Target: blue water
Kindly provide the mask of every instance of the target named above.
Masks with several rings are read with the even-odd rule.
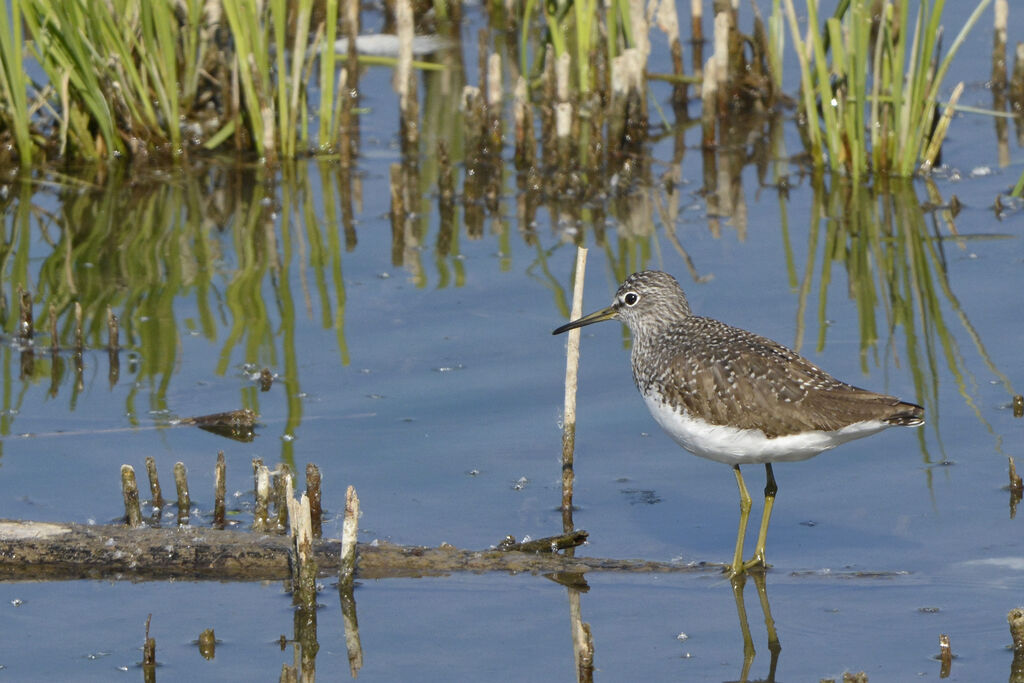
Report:
[[[518,223],[514,179],[507,171],[500,213],[486,220],[482,239],[470,239],[461,226],[453,257],[435,254],[438,218],[433,196],[427,196],[424,236],[394,265],[387,185],[388,164],[399,161],[389,72],[378,68],[364,77],[363,139],[355,249],[327,252],[339,267],[320,268],[309,255],[310,226],[278,206],[268,220],[281,268],[258,284],[273,333],[253,349],[228,341],[234,316],[226,301],[251,235],[234,225],[204,238],[222,254],[209,276],[212,329],[206,331],[195,288],[149,294],[173,296],[173,318],[147,321],[173,352],[173,374],[154,376],[130,367],[125,351],[119,382],[109,387],[105,351],[86,351],[82,392],[76,396],[66,375],[55,399],[45,381],[19,382],[16,353],[5,355],[5,409],[17,404],[0,442],[0,517],[110,524],[121,518],[118,467],[155,457],[167,492],[176,460],[188,466],[197,525],[212,509],[213,463],[218,449],[227,455],[229,505],[244,514],[252,495],[251,458],[319,464],[324,479],[325,534],[338,535],[346,485],[355,485],[362,501],[361,540],[484,549],[508,535],[539,537],[560,532],[560,429],[565,340],[549,333],[566,319],[558,303],[568,292],[575,251],[555,206],[537,212],[535,226]],[[842,245],[826,254],[825,226],[811,219],[813,191],[794,165],[788,200],[760,184],[752,166],[741,171],[736,211],[709,230],[698,127],[687,131],[678,220],[667,228],[656,213],[645,257],[628,256],[610,218],[605,246],[587,229],[586,311],[608,305],[623,261],[673,272],[696,310],[795,346],[824,369],[847,381],[925,403],[929,423],[920,430],[892,430],[802,463],[776,466],[779,492],[768,545],[767,593],[781,645],[779,680],[812,680],[864,669],[873,681],[938,678],[938,634],[948,633],[956,656],[950,680],[1001,680],[1011,665],[1005,616],[1024,590],[1021,518],[1010,519],[1006,455],[1021,460],[1020,425],[1009,408],[1012,391],[1021,392],[1023,323],[1018,294],[1024,287],[1024,213],[991,208],[1024,169],[1024,153],[1011,132],[1010,165],[1000,169],[991,119],[969,114],[956,118],[935,185],[944,201],[955,194],[965,206],[955,219],[956,241],[942,215],[926,215],[947,272],[930,278],[946,335],[918,329],[911,343],[902,322],[890,328],[882,303],[872,309],[879,337],[865,352]],[[245,680],[275,678],[292,657],[276,640],[293,632],[290,599],[279,584],[69,582],[0,584],[0,664],[14,680],[103,680],[136,675],[146,615],[152,612],[160,679]],[[730,559],[739,508],[729,468],[685,454],[656,427],[633,388],[623,327],[609,323],[584,329],[578,399],[575,524],[591,533],[586,556],[720,562]],[[462,576],[366,581],[355,591],[365,660],[359,680],[565,680],[574,677],[566,588],[539,576]],[[581,609],[594,634],[597,677],[606,680],[736,680],[742,669],[744,647],[731,586],[715,572],[692,575],[589,575]],[[261,423],[253,443],[236,443],[196,429],[166,426],[168,418],[239,408],[244,402],[259,410]],[[323,677],[346,678],[348,665],[337,595],[327,580],[319,614],[317,670]],[[988,20],[975,32],[947,81],[969,80],[963,103],[988,108]],[[770,651],[753,581],[744,591],[756,655],[750,677],[767,677]],[[212,663],[202,659],[192,641],[212,626],[222,642]],[[271,392],[257,394],[247,361],[280,374]],[[37,230],[28,269],[33,278],[52,248]],[[705,281],[695,282],[665,233],[676,235]],[[672,157],[671,140],[652,147],[657,174]],[[762,468],[745,468],[751,493],[760,499]],[[909,349],[917,349],[926,396],[919,395]],[[323,206],[317,168],[310,168],[315,206]],[[784,155],[801,150],[790,126]],[[320,232],[341,232],[317,211]],[[60,208],[45,192],[33,200],[45,208]],[[918,327],[923,298],[910,293]],[[810,279],[803,309],[800,283]],[[520,236],[531,227],[536,245]]]

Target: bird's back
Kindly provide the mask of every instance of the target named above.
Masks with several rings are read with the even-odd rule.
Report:
[[[923,408],[894,397],[858,388],[836,379],[795,352],[769,339],[709,318],[690,315],[658,330],[638,335],[634,340],[632,359],[634,378],[642,394],[657,393],[662,401],[692,417],[714,425],[726,425],[738,429],[760,430],[768,439],[811,431],[833,432],[857,423],[881,422],[880,427],[923,423]]]

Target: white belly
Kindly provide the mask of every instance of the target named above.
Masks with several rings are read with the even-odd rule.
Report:
[[[661,400],[658,394],[643,396],[649,410],[660,426],[681,446],[695,455],[730,465],[754,464],[805,460],[845,442],[874,434],[890,426],[879,420],[859,422],[832,432],[816,430],[799,434],[768,438],[762,431],[755,429],[740,429],[733,427],[712,424],[689,415],[677,412]]]

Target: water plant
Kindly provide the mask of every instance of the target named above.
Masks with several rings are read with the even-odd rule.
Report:
[[[941,22],[944,0],[923,0],[912,18],[909,0],[842,0],[819,31],[819,1],[806,0],[807,34],[801,38],[794,0],[785,0],[785,12],[800,65],[802,110],[806,123],[806,142],[814,164],[859,177],[868,172],[905,176],[932,168],[962,86],[955,87],[941,115],[939,96],[948,67],[962,42],[991,0],[980,1],[943,58],[941,54]]]

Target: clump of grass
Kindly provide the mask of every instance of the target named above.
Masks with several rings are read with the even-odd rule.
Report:
[[[868,172],[905,176],[930,169],[935,160],[962,86],[955,88],[942,116],[938,116],[938,95],[950,64],[962,42],[991,0],[981,0],[954,40],[946,56],[941,56],[943,0],[922,0],[912,18],[909,0],[843,0],[820,31],[818,0],[806,0],[807,37],[801,38],[793,0],[785,0],[785,12],[800,64],[802,104],[807,123],[806,140],[814,164],[859,177]]]
[[[19,0],[12,0],[7,7],[0,9],[0,97],[0,128],[7,128],[11,133],[18,151],[20,162],[26,166],[31,164],[33,148],[30,136],[29,121],[29,113],[22,53],[23,40],[22,31],[23,22]]]
[[[102,160],[115,158],[175,160],[193,148],[252,152],[265,159],[292,158],[313,149],[307,114],[307,85],[311,80],[314,62],[321,54],[320,124],[316,150],[330,150],[336,132],[333,48],[339,17],[338,0],[326,0],[315,27],[312,20],[314,0],[254,2],[238,0],[211,3],[200,0],[61,0],[10,0],[10,14],[0,11],[0,126],[10,129],[23,164],[31,161],[43,145],[47,154],[74,160]],[[26,76],[20,60],[25,46],[46,73],[49,85],[33,85]],[[38,100],[30,111],[27,94],[34,91]],[[26,41],[20,32],[23,22],[32,40]]]

